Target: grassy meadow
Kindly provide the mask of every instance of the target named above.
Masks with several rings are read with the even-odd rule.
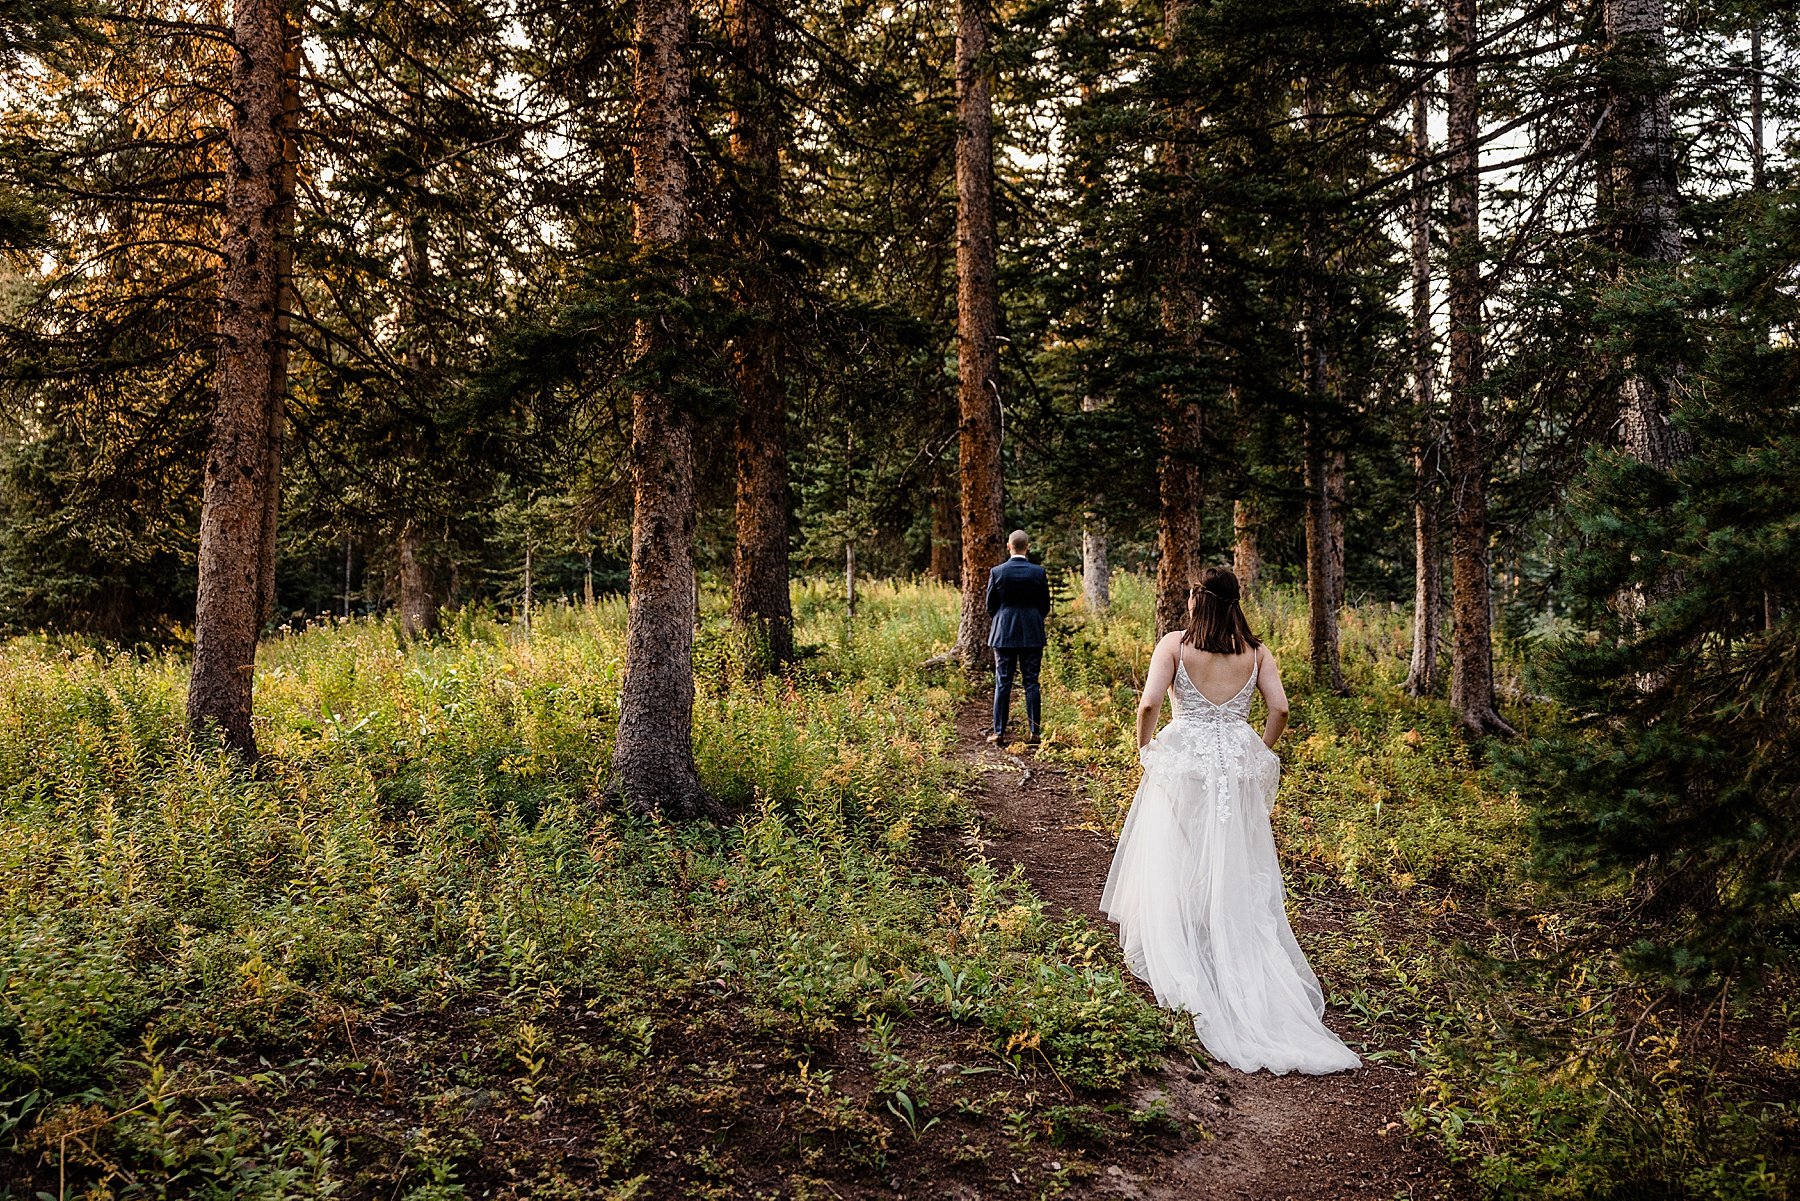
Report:
[[[1050,916],[1022,878],[982,857],[950,718],[979,683],[920,666],[954,636],[956,594],[932,585],[875,583],[848,620],[831,585],[796,586],[797,641],[812,650],[790,678],[747,680],[713,596],[698,652],[695,745],[704,783],[737,814],[733,824],[682,828],[623,817],[596,802],[616,719],[624,603],[539,610],[531,634],[477,610],[455,615],[438,639],[406,644],[389,621],[327,621],[274,636],[260,653],[256,701],[265,760],[250,774],[183,736],[184,662],[36,636],[0,646],[0,1197],[824,1197],[955,1175],[1042,1196],[1079,1195],[1102,1150],[1166,1135],[1173,1117],[1130,1101],[1125,1082],[1167,1055],[1199,1054],[1188,1029],[1126,986],[1110,931]],[[1277,824],[1295,903],[1316,919],[1302,943],[1370,1047],[1417,1067],[1422,1089],[1394,1137],[1434,1139],[1462,1166],[1474,1195],[1784,1197],[1795,1154],[1800,1013],[1780,990],[1657,1004],[1579,943],[1601,903],[1542,895],[1527,876],[1529,806],[1454,732],[1443,705],[1404,698],[1405,615],[1374,605],[1344,615],[1347,698],[1320,696],[1306,683],[1301,600],[1276,590],[1252,615],[1284,660],[1295,708]],[[1116,830],[1136,781],[1129,716],[1148,651],[1149,590],[1122,576],[1110,615],[1064,614],[1046,659],[1046,758],[1072,771],[1092,799],[1085,819]],[[1525,727],[1556,717],[1513,706]]]

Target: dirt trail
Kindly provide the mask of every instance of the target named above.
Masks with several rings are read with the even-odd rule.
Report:
[[[1404,1137],[1398,1115],[1417,1090],[1413,1073],[1383,1064],[1323,1077],[1247,1075],[1216,1064],[1199,1068],[1184,1058],[1142,1078],[1132,1091],[1138,1106],[1159,1095],[1190,1132],[1196,1121],[1205,1132],[1168,1151],[1123,1153],[1103,1168],[1087,1195],[1155,1199],[1255,1198],[1259,1201],[1335,1201],[1446,1198],[1468,1195],[1429,1144]],[[972,701],[959,712],[956,756],[979,771],[976,801],[990,858],[1022,865],[1035,890],[1056,908],[1080,913],[1109,929],[1096,907],[1112,854],[1112,839],[1090,828],[1086,802],[1058,768],[985,744],[986,701]],[[1311,929],[1303,914],[1296,930],[1303,946]],[[1328,1011],[1327,1022],[1342,1031],[1343,1023]]]

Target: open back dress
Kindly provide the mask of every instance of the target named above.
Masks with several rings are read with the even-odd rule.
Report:
[[[1197,1034],[1212,1057],[1242,1071],[1326,1073],[1358,1067],[1361,1061],[1322,1022],[1323,992],[1293,934],[1284,909],[1284,884],[1269,821],[1282,765],[1248,723],[1259,663],[1236,695],[1220,705],[1207,698],[1192,681],[1179,652],[1172,686],[1174,719],[1139,751],[1144,773],[1117,845],[1100,908],[1118,927],[1131,971],[1150,985],[1160,1005],[1192,1014]]]

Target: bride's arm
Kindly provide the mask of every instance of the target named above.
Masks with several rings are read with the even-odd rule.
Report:
[[[1271,651],[1265,645],[1258,649],[1262,657],[1262,664],[1258,675],[1260,691],[1266,702],[1268,711],[1263,736],[1264,744],[1272,750],[1287,726],[1289,713],[1289,705],[1281,680],[1278,665]]]
[[[1179,636],[1173,634],[1164,637],[1154,649],[1137,711],[1136,726],[1137,745],[1140,749],[1148,743],[1154,735],[1156,724],[1160,717],[1164,698],[1173,682],[1175,667],[1175,638]]]

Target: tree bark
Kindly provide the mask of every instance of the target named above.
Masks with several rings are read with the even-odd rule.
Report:
[[[735,543],[730,614],[733,623],[753,641],[765,667],[777,669],[793,659],[788,533],[789,506],[785,395],[778,356],[776,296],[768,278],[768,238],[779,218],[781,119],[777,95],[777,39],[773,0],[733,0],[729,16],[738,55],[738,95],[731,116],[731,155],[741,183],[737,253],[749,266],[739,301],[749,314],[749,328],[735,341],[733,361],[739,406],[734,442],[736,465]]]
[[[1435,347],[1431,322],[1430,219],[1431,191],[1424,174],[1419,175],[1411,200],[1412,322],[1414,394],[1414,475],[1415,591],[1413,608],[1411,661],[1404,689],[1413,696],[1434,696],[1438,687],[1439,634],[1442,618],[1442,574],[1438,509],[1438,477],[1441,470],[1441,440],[1435,405]],[[1412,146],[1416,161],[1424,164],[1430,153],[1427,98],[1422,83],[1412,99]]]
[[[418,506],[402,498],[402,504],[415,511],[402,513],[397,540],[399,608],[405,637],[423,638],[435,632],[439,624],[441,600],[435,573],[426,553],[425,519],[417,510]],[[402,346],[400,356],[415,392],[414,405],[422,408],[417,392],[424,390],[430,360],[424,350],[424,326],[418,299],[430,285],[430,230],[427,215],[416,212],[407,221],[404,251],[404,273],[406,288],[399,306]],[[426,471],[422,438],[411,432],[402,437],[405,450],[400,460],[402,470],[413,474]],[[399,490],[403,498],[417,493],[405,486]]]
[[[1331,470],[1339,452],[1330,446],[1326,418],[1329,385],[1326,303],[1319,280],[1325,273],[1317,219],[1309,217],[1304,246],[1308,275],[1302,299],[1301,330],[1303,364],[1302,381],[1306,400],[1303,417],[1303,472],[1306,500],[1304,509],[1309,645],[1309,658],[1316,686],[1336,692],[1344,691],[1339,644],[1338,609],[1341,589],[1333,580],[1342,558],[1336,549],[1338,526],[1333,503],[1336,493]],[[1323,113],[1323,98],[1317,81],[1309,79],[1304,82],[1302,101],[1308,135],[1317,137]]]
[[[1486,430],[1482,395],[1482,295],[1479,208],[1479,102],[1476,58],[1477,0],[1447,0],[1449,76],[1448,115],[1448,283],[1450,359],[1450,479],[1453,635],[1451,701],[1460,723],[1471,732],[1509,734],[1513,730],[1497,713],[1493,678],[1486,500]]]
[[[1083,595],[1088,611],[1098,614],[1105,613],[1110,605],[1110,564],[1108,558],[1108,534],[1106,522],[1099,509],[1105,497],[1096,495],[1089,499],[1089,507],[1083,512],[1082,554]],[[1100,398],[1084,395],[1081,406],[1083,412],[1093,412],[1101,407]]]
[[[1083,526],[1082,560],[1084,601],[1090,613],[1103,614],[1110,609],[1110,565],[1108,559],[1107,532],[1104,519],[1090,512]]]
[[[232,12],[231,111],[221,252],[215,395],[205,466],[200,526],[194,660],[187,705],[188,722],[195,728],[216,727],[225,745],[249,760],[258,754],[252,726],[252,689],[257,636],[273,594],[273,541],[280,442],[280,412],[285,391],[282,303],[292,222],[292,85],[287,75],[292,46],[282,0],[235,0]]]
[[[344,556],[342,598],[342,617],[347,620],[351,614],[351,595],[353,560],[353,541],[347,536],[344,543]]]
[[[1191,591],[1197,584],[1202,568],[1204,490],[1200,471],[1205,432],[1200,405],[1181,389],[1171,387],[1165,397],[1166,405],[1159,431],[1156,608],[1157,635],[1186,626]],[[1195,299],[1192,289],[1196,237],[1191,214],[1190,150],[1185,135],[1192,117],[1183,111],[1167,113],[1170,134],[1161,147],[1161,156],[1177,208],[1176,239],[1161,290],[1161,320],[1171,345],[1191,354],[1194,344]],[[1177,63],[1185,56],[1183,29],[1193,0],[1164,0],[1164,54]]]
[[[997,239],[993,206],[993,127],[990,89],[989,0],[957,0],[956,83],[959,125],[956,148],[960,503],[962,530],[962,614],[953,655],[969,668],[988,669],[989,618],[984,600],[988,569],[1004,559],[1004,513],[998,359]]]
[[[1679,263],[1683,252],[1677,209],[1678,200],[1667,73],[1669,69],[1662,0],[1604,0],[1604,18],[1609,64],[1609,109],[1602,169],[1602,222],[1610,231],[1621,281],[1645,268]],[[1623,449],[1633,458],[1667,472],[1688,452],[1683,436],[1670,423],[1672,384],[1670,371],[1630,358],[1624,365],[1619,419]]]
[[[295,226],[298,154],[299,78],[299,31],[291,21],[283,20],[281,147],[282,159],[278,197],[280,205],[276,218],[277,293],[275,342],[271,356],[269,390],[271,410],[267,433],[266,482],[262,527],[262,550],[258,583],[258,605],[260,624],[267,624],[274,617],[276,601],[276,577],[283,450],[285,438],[285,407],[291,339],[293,234]]]
[[[1306,579],[1308,603],[1309,657],[1316,686],[1338,692],[1345,690],[1340,661],[1337,609],[1333,603],[1331,577],[1332,508],[1324,438],[1317,422],[1309,418],[1304,434],[1303,452],[1306,499],[1304,519],[1306,546]],[[1314,385],[1315,376],[1323,375],[1322,350],[1315,351],[1312,337],[1307,338],[1307,374],[1309,395]]]
[[[534,541],[528,529],[525,539],[521,604],[522,622],[528,640],[533,627],[535,602],[533,573],[534,557]]]
[[[693,669],[696,576],[694,558],[693,417],[673,402],[665,385],[652,381],[633,394],[630,464],[634,504],[624,676],[613,762],[613,792],[632,811],[684,818],[714,814],[717,807],[701,787],[692,751]],[[635,237],[654,257],[675,258],[686,239],[688,218],[687,175],[690,106],[689,9],[687,0],[638,0],[635,57],[636,128],[633,149]],[[663,356],[678,335],[669,321],[646,317],[635,326],[634,353],[640,359]]]
[[[409,521],[402,528],[397,543],[399,567],[398,572],[399,605],[403,634],[409,638],[427,637],[437,629],[439,610],[434,573],[425,558],[423,529],[417,522]]]
[[[1254,501],[1248,498],[1239,498],[1234,502],[1233,515],[1234,549],[1233,568],[1243,594],[1249,595],[1260,585],[1262,562],[1259,545],[1259,533],[1260,519]]]
[[[1750,116],[1751,182],[1754,191],[1762,192],[1766,185],[1766,168],[1764,102],[1764,61],[1760,23],[1753,24],[1749,32],[1750,54]]]
[[[1158,477],[1158,499],[1156,601],[1156,627],[1158,635],[1186,626],[1189,598],[1202,570],[1201,549],[1203,534],[1203,496],[1198,463],[1204,441],[1200,409],[1197,403],[1176,399],[1162,425]]]
[[[1329,500],[1330,534],[1327,581],[1333,614],[1340,614],[1346,603],[1346,528],[1347,506],[1347,455],[1342,449],[1333,447],[1326,456],[1326,480]]]

